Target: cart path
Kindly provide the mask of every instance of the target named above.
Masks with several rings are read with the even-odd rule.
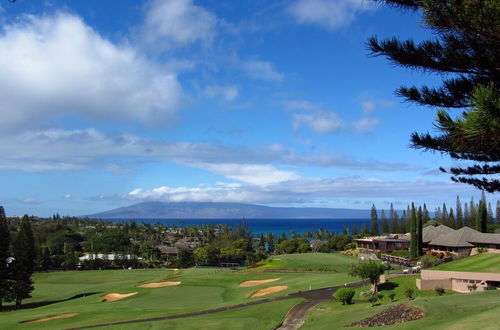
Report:
[[[300,291],[283,296],[252,301],[244,303],[199,311],[194,312],[170,315],[146,318],[131,320],[119,321],[89,325],[67,328],[64,330],[71,330],[95,328],[109,326],[129,324],[157,321],[189,317],[217,313],[270,302],[285,300],[296,298],[305,298],[306,300],[293,307],[289,312],[285,319],[276,329],[296,329],[303,324],[306,315],[309,310],[318,304],[332,299],[332,295],[337,289],[346,286],[344,285],[330,287],[306,291]],[[354,288],[363,286],[364,282],[356,282],[345,285]],[[288,327],[288,323],[293,321],[301,323],[296,327]]]

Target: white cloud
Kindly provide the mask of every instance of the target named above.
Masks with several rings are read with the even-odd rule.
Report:
[[[414,181],[399,181],[379,180],[357,177],[348,177],[291,180],[266,186],[250,185],[189,187],[174,187],[162,186],[151,189],[144,189],[138,188],[118,198],[130,200],[192,201],[209,202],[238,202],[271,204],[276,203],[313,203],[320,200],[331,200],[336,198],[369,199],[374,200],[386,198],[397,198],[420,203],[436,200],[442,201],[446,199],[453,200],[457,194],[475,194],[475,190],[469,186],[448,181],[444,182],[418,180]]]
[[[311,128],[315,133],[323,135],[332,133],[336,132],[341,129],[343,125],[342,121],[334,112],[322,111],[317,112],[305,114],[301,113],[297,114],[293,114],[293,126],[296,131],[303,126],[307,126]]]
[[[246,74],[251,78],[256,79],[274,82],[281,82],[284,78],[284,74],[277,71],[272,63],[266,61],[254,60],[248,60],[243,62],[243,69]]]
[[[350,24],[360,12],[373,10],[374,6],[371,1],[365,0],[296,0],[289,8],[290,14],[296,19],[298,23],[305,24],[311,24],[318,25],[328,30],[333,31]]]
[[[368,133],[372,131],[380,122],[379,119],[367,117],[363,117],[356,121],[351,124],[356,132],[364,133]]]
[[[158,43],[165,46],[190,44],[199,41],[210,42],[215,34],[217,19],[214,15],[202,7],[194,5],[192,0],[153,0],[147,7],[146,19],[143,27],[142,36],[146,43],[151,44],[157,47]]]
[[[128,46],[114,44],[101,36],[77,17],[66,13],[58,13],[52,16],[37,17],[33,16],[26,16],[16,23],[3,26],[3,31],[0,35],[0,100],[1,130],[16,130],[25,126],[39,126],[50,122],[63,115],[77,115],[92,119],[116,121],[136,121],[150,125],[166,125],[174,120],[182,98],[182,90],[175,74],[171,73],[142,57],[133,49]]]
[[[208,169],[216,173],[223,175],[228,178],[251,184],[266,186],[267,185],[298,179],[299,175],[292,171],[287,171],[279,170],[271,165],[249,164],[224,163],[222,164],[203,164],[199,167]]]
[[[208,86],[203,90],[203,94],[211,98],[217,97],[221,97],[227,101],[232,101],[236,99],[238,97],[239,91],[237,86],[228,86],[210,85],[212,86]]]
[[[384,99],[369,99],[362,102],[361,103],[364,115],[369,115],[373,113],[376,109],[377,108],[392,108],[396,105],[392,101]]]
[[[279,145],[269,145],[253,148],[212,143],[174,142],[162,140],[147,139],[128,134],[115,135],[105,134],[94,129],[78,130],[69,130],[54,129],[45,131],[27,132],[10,135],[0,135],[0,169],[18,170],[30,172],[80,170],[95,168],[118,171],[128,168],[138,161],[145,162],[166,161],[205,169],[246,182],[265,184],[295,179],[296,173],[277,169],[271,164],[298,166],[313,166],[329,168],[341,168],[372,171],[405,171],[422,170],[421,167],[408,164],[384,162],[369,160],[362,161],[339,154],[331,153],[298,154],[295,150]],[[256,173],[260,176],[252,178]]]

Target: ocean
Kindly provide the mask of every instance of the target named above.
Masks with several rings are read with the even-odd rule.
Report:
[[[306,232],[316,232],[321,228],[336,233],[342,233],[344,225],[350,230],[353,222],[359,230],[363,224],[370,224],[370,219],[245,219],[253,234],[263,234],[272,233],[276,236],[280,236],[284,231],[288,236],[291,231],[301,235]],[[153,224],[158,222],[166,226],[171,226],[184,227],[205,224],[228,224],[231,228],[235,228],[237,224],[241,223],[242,219],[188,219],[184,220],[168,219],[139,219],[141,220],[134,220],[138,223],[144,222]],[[135,219],[111,219],[114,221],[130,221]]]

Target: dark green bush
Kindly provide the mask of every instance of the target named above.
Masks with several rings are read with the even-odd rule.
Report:
[[[346,288],[341,288],[336,291],[335,295],[336,299],[340,301],[343,305],[352,303],[352,298],[354,297],[355,291],[353,288],[344,287]]]
[[[437,287],[436,289],[435,287],[435,292],[440,296],[441,296],[445,293],[445,289],[441,287]]]

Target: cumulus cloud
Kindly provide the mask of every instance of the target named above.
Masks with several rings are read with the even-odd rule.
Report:
[[[251,185],[200,187],[174,187],[162,186],[151,189],[137,188],[119,198],[130,200],[190,201],[225,202],[277,203],[309,203],[324,199],[345,198],[357,199],[362,198],[392,198],[396,196],[401,199],[419,201],[423,202],[435,199],[443,200],[447,198],[453,200],[457,194],[473,194],[474,190],[466,185],[449,182],[438,182],[418,180],[414,181],[401,181],[379,180],[357,177],[322,178],[314,179],[298,179],[265,186]]]
[[[235,100],[238,96],[239,95],[239,91],[237,86],[230,86],[210,85],[212,86],[208,86],[203,90],[203,94],[208,97],[212,98],[217,97],[221,97],[227,101],[231,101]]]
[[[2,117],[0,124],[2,130],[17,130],[21,127],[38,125],[49,122],[60,116],[67,115],[77,115],[92,119],[115,121],[136,121],[150,125],[166,125],[174,120],[182,99],[182,89],[174,73],[166,71],[154,63],[142,57],[132,48],[110,42],[84,23],[80,18],[66,13],[58,13],[52,16],[37,17],[33,16],[26,16],[16,23],[4,25],[0,37],[0,83],[0,113]]]
[[[296,20],[299,24],[312,24],[320,26],[330,31],[334,31],[351,23],[359,13],[372,10],[375,8],[369,1],[363,0],[295,0],[289,8],[289,12]]]
[[[284,74],[277,71],[272,63],[266,61],[254,60],[247,60],[243,62],[243,71],[251,78],[255,79],[268,81],[273,82],[281,82],[284,78]]]
[[[199,41],[210,42],[216,33],[215,28],[216,28],[217,18],[207,10],[199,6],[194,5],[192,0],[152,0],[147,7],[146,17],[142,33],[142,37],[146,43],[156,45],[173,46],[191,44]]]

